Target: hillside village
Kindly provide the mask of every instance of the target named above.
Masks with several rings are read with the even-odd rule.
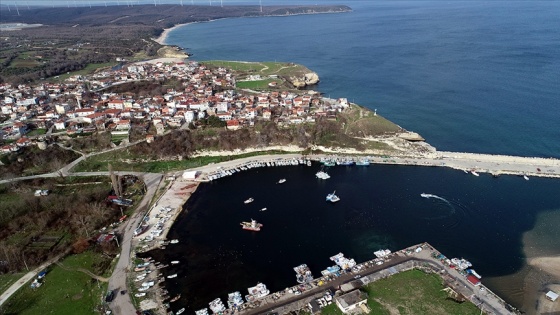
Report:
[[[322,98],[318,93],[311,91],[285,91],[272,87],[265,92],[235,90],[236,77],[230,70],[222,67],[211,68],[194,61],[189,62],[132,64],[117,70],[102,71],[88,76],[72,76],[61,83],[46,83],[13,86],[8,83],[0,84],[0,114],[7,117],[0,131],[0,138],[4,143],[0,152],[14,152],[25,146],[36,144],[41,148],[45,146],[44,137],[53,134],[73,136],[95,132],[110,132],[114,135],[128,135],[132,129],[140,129],[148,142],[153,141],[155,135],[164,134],[166,130],[176,128],[195,128],[205,119],[215,115],[230,130],[253,127],[257,120],[270,120],[282,126],[312,122],[321,116],[332,117],[350,105],[346,99],[333,100]],[[164,87],[157,96],[149,93],[109,92],[113,88],[140,82],[152,82]],[[28,131],[39,128],[45,132],[34,137],[28,136]],[[171,81],[181,88],[167,88],[164,84]]]

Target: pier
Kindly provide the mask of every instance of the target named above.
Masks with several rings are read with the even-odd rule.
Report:
[[[274,293],[244,308],[239,314],[247,315],[251,314],[266,314],[271,313],[284,314],[304,308],[309,302],[324,295],[325,291],[338,292],[344,293],[345,287],[349,287],[348,291],[358,288],[373,282],[407,270],[418,269],[438,274],[443,279],[445,286],[451,289],[461,296],[475,304],[484,314],[509,315],[519,314],[516,310],[482,284],[474,285],[466,280],[466,276],[456,269],[445,263],[445,259],[437,259],[440,253],[426,242],[395,252],[384,258],[385,262],[381,265],[376,264],[374,259],[358,264],[362,269],[356,272],[345,272],[338,277],[334,277],[330,280],[324,277],[315,279],[308,290],[297,296],[283,291]],[[323,285],[318,285],[321,281]]]

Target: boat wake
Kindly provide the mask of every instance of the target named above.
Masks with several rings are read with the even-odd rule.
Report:
[[[419,195],[424,198],[430,199],[430,198],[439,200],[449,207],[450,211],[447,213],[442,215],[436,216],[432,216],[425,219],[431,220],[447,218],[453,216],[456,212],[456,210],[452,203],[446,199],[442,197],[433,194],[429,194],[423,193]]]

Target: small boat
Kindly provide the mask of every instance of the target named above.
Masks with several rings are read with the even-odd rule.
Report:
[[[286,180],[284,177],[282,180],[281,178],[278,182],[278,184],[282,184],[286,182]]]
[[[177,261],[171,261],[171,264],[178,264],[181,262]]]
[[[176,296],[171,299],[170,302],[174,302],[180,299],[181,295],[182,294],[180,294]]]
[[[260,230],[263,225],[263,224],[257,222],[256,220],[252,219],[251,218],[251,222],[241,222],[240,225],[241,225],[243,229],[253,231],[260,231]]]
[[[529,180],[529,177],[525,175],[522,177],[526,180]]]
[[[172,244],[177,244],[179,241],[180,240],[174,239],[169,242]]]
[[[259,211],[263,212],[261,211],[266,211],[267,210],[266,206],[265,208],[263,208]]]
[[[146,296],[146,293],[142,292],[141,293],[137,293],[136,292],[135,297],[142,297]]]
[[[250,198],[246,200],[243,202],[246,204],[248,204],[254,201],[254,199],[252,198]]]
[[[185,310],[185,308],[182,308],[175,313],[177,315],[182,314]]]
[[[479,175],[475,170],[471,170],[471,174],[478,177]]]
[[[176,278],[177,276],[177,274],[173,274],[166,277],[169,279]]]
[[[337,191],[335,191],[332,193],[327,195],[326,200],[327,201],[329,201],[333,203],[337,202],[341,199],[334,193]]]

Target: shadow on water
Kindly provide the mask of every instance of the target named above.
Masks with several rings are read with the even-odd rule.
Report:
[[[336,167],[326,170],[332,177],[327,180],[317,180],[314,175],[319,169],[318,164],[311,167],[302,166],[271,168],[247,171],[215,182],[201,185],[185,206],[188,211],[182,212],[167,237],[180,239],[179,244],[150,253],[155,259],[167,263],[173,260],[181,260],[181,264],[163,272],[167,274],[178,273],[179,277],[165,283],[172,297],[180,292],[183,296],[172,308],[186,307],[190,312],[204,307],[217,296],[225,300],[229,292],[241,291],[244,296],[248,287],[262,281],[274,292],[296,284],[293,267],[306,262],[315,277],[320,276],[320,271],[333,264],[328,257],[340,252],[359,261],[371,259],[373,251],[383,248],[397,250],[426,240],[449,257],[464,257],[473,263],[477,271],[485,277],[511,275],[523,266],[522,234],[532,229],[537,213],[560,204],[560,195],[553,193],[559,189],[559,181],[535,178],[528,182],[513,176],[503,176],[497,179],[484,175],[474,177],[455,170],[439,168],[373,165],[367,168],[349,167]],[[265,225],[259,233],[242,230],[238,223],[252,218]],[[520,304],[516,296],[507,296],[507,290],[494,282],[492,288],[514,306]],[[341,200],[335,204],[325,203],[325,195],[335,190]],[[441,198],[421,198],[422,192],[428,192]],[[249,205],[242,202],[251,196],[256,200]],[[281,185],[275,183],[282,177],[288,181]],[[266,206],[268,211],[259,211]]]

